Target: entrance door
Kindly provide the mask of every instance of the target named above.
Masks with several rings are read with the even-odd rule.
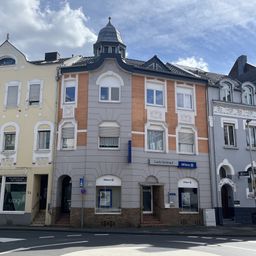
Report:
[[[44,210],[46,209],[47,197],[48,181],[48,175],[41,175],[40,178],[41,178],[40,181],[40,197],[39,208],[40,210]]]
[[[152,186],[143,186],[143,213],[146,214],[152,214],[153,212],[153,201]]]
[[[70,213],[71,201],[71,193],[72,187],[71,178],[68,176],[67,176],[63,179],[62,184],[62,192],[61,209],[62,213]]]
[[[222,206],[222,214],[224,219],[233,219],[234,217],[234,207],[233,192],[232,187],[226,184],[227,185],[222,186],[221,190]]]

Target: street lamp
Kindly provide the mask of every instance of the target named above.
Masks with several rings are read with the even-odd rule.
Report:
[[[255,183],[254,168],[252,155],[251,138],[249,127],[249,123],[253,120],[251,119],[247,119],[246,121],[247,135],[248,133],[249,143],[249,149],[250,157],[251,167],[251,171],[250,175],[252,186],[252,193],[254,199],[255,197]]]

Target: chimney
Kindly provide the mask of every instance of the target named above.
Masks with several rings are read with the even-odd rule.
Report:
[[[60,57],[59,53],[57,52],[47,52],[49,53],[45,53],[45,61],[55,61],[59,59]]]
[[[242,55],[238,57],[237,62],[238,68],[237,70],[238,76],[242,75],[245,71],[245,66],[247,62],[247,57],[246,55]]]

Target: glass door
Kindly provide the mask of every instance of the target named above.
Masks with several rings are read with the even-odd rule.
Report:
[[[146,214],[152,214],[153,212],[153,199],[152,190],[152,186],[143,186],[143,213]]]

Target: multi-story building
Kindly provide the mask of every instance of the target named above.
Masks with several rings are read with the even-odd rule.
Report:
[[[153,222],[171,225],[201,224],[203,209],[211,208],[211,197],[209,163],[206,90],[207,80],[169,63],[165,64],[156,56],[147,61],[139,61],[126,58],[126,47],[119,33],[110,22],[99,33],[97,41],[94,45],[94,57],[81,57],[71,65],[60,69],[58,123],[58,138],[53,187],[53,218],[55,222],[64,215],[68,217],[72,225],[101,226],[136,226]]]
[[[205,72],[198,70],[194,72],[209,81],[208,92],[209,130],[211,160],[211,164],[213,205],[216,210],[217,224],[240,223],[245,223],[247,224],[256,223],[255,190],[255,183],[251,181],[255,179],[255,174],[251,171],[253,166],[255,166],[256,132],[256,100],[255,96],[256,74],[256,67],[247,63],[247,57],[242,55],[236,60],[228,76],[209,72]]]
[[[58,57],[58,53],[45,53],[45,60],[32,62],[27,60],[24,54],[12,45],[8,39],[0,46],[0,95],[1,101],[0,108],[0,224],[4,225],[20,224],[27,225],[37,221],[37,216],[41,219],[39,223],[47,225],[51,223],[51,216],[48,211],[48,206],[51,201],[52,175],[53,169],[54,136],[56,109],[57,88],[56,77],[56,69],[58,65],[64,61]]]

